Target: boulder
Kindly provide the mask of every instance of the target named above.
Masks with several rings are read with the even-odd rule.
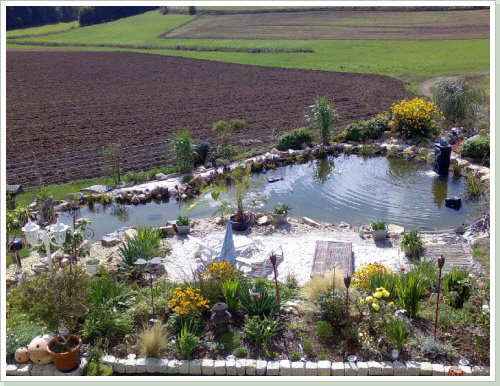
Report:
[[[125,241],[129,241],[133,239],[137,236],[137,230],[133,228],[130,228],[124,231],[124,235]]]
[[[169,177],[163,173],[157,173],[155,176],[155,180],[157,180],[162,181],[167,179]]]
[[[69,259],[65,257],[66,258],[61,259],[60,262],[60,266],[62,267],[66,267],[70,265],[70,259]]]
[[[121,243],[122,242],[121,238],[120,238],[116,236],[106,236],[101,239],[101,245],[104,247],[112,247],[117,245]]]
[[[11,276],[6,279],[6,286],[8,287],[16,285],[19,281],[19,279],[15,276]]]
[[[264,226],[269,225],[270,221],[270,218],[267,216],[262,216],[256,220],[256,224],[260,226]]]
[[[131,198],[130,202],[131,200],[131,203],[136,205],[140,203],[141,201],[139,197],[137,196],[139,195],[135,195]]]
[[[387,228],[388,232],[388,236],[391,238],[397,239],[401,237],[401,236],[405,231],[406,230],[402,227],[398,225],[394,224],[388,224]]]
[[[319,227],[320,225],[320,224],[313,220],[307,217],[302,217],[302,222],[308,225],[315,227]]]

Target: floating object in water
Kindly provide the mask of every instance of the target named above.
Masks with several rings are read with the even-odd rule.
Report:
[[[290,192],[293,193],[293,188],[290,188]]]
[[[461,199],[460,197],[455,196],[453,197],[445,198],[445,206],[448,207],[458,210],[460,209],[462,204]]]
[[[269,183],[273,183],[281,180],[279,179],[281,178],[272,177],[268,177],[267,180]]]

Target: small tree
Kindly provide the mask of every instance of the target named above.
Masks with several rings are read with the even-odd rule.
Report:
[[[194,6],[190,6],[189,5],[188,10],[189,15],[196,15],[196,7]]]
[[[176,161],[181,173],[189,173],[193,171],[196,151],[196,145],[190,134],[189,130],[183,130],[182,132],[173,135],[171,140],[171,144],[176,157]]]
[[[79,18],[78,18],[80,26],[85,26],[92,25],[97,23],[97,19],[95,14],[94,7],[82,7],[79,12]]]
[[[122,164],[121,160],[122,148],[120,143],[109,143],[103,151],[103,156],[105,160],[104,172],[112,179],[116,186],[121,182],[122,169]]]
[[[321,136],[322,143],[325,145],[329,144],[331,132],[333,125],[334,124],[340,121],[340,117],[335,111],[333,107],[333,103],[327,99],[323,97],[316,100],[314,104],[311,106],[311,110],[312,114],[309,118],[311,125],[319,131]]]

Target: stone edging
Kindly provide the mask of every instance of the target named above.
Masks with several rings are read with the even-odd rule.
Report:
[[[399,361],[393,362],[388,361],[378,362],[374,361],[353,363],[345,362],[332,362],[325,360],[314,362],[309,361],[305,362],[300,361],[294,362],[287,360],[271,361],[247,359],[225,360],[200,359],[188,360],[148,358],[130,359],[120,359],[108,355],[102,358],[102,362],[111,365],[116,373],[127,374],[155,374],[162,375],[167,374],[221,376],[358,376],[445,376],[451,367],[433,363],[411,361],[403,362]],[[19,375],[30,376],[50,376],[54,375],[73,376],[82,375],[86,360],[83,358],[78,368],[69,373],[63,373],[55,369],[54,365],[42,365],[23,364],[7,365],[7,376]],[[484,366],[459,366],[463,371],[465,376],[490,376],[490,367]]]

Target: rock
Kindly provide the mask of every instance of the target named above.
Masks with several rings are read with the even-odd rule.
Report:
[[[318,374],[318,363],[309,361],[305,363],[305,375],[308,376],[317,376]]]
[[[70,265],[70,259],[69,259],[65,257],[59,261],[61,262],[59,263],[61,267],[66,267]]]
[[[137,196],[139,195],[135,195],[131,198],[130,202],[131,200],[131,203],[136,205],[140,203],[141,201],[139,197]]]
[[[36,263],[32,265],[32,270],[38,273],[39,272],[46,270],[47,270],[47,266],[45,264],[41,263]]]
[[[367,362],[357,362],[358,372],[357,376],[368,376],[369,372],[369,367]]]
[[[369,361],[368,363],[367,361],[368,367],[368,375],[373,376],[378,376],[382,375],[382,364],[378,362],[374,361]]]
[[[31,203],[28,208],[29,208],[30,211],[34,211],[38,209],[38,203],[35,201]]]
[[[140,202],[144,202],[148,200],[147,195],[143,193],[140,194],[136,196],[137,198]]]
[[[267,216],[262,216],[256,220],[256,224],[260,226],[264,226],[269,225],[270,221],[269,217]]]
[[[16,285],[19,281],[19,279],[15,276],[11,276],[6,279],[6,286],[9,287]]]
[[[395,239],[399,239],[401,236],[405,231],[404,227],[394,224],[388,224],[387,228],[389,237]]]
[[[112,247],[117,245],[121,243],[122,242],[121,238],[120,238],[116,236],[106,236],[101,239],[101,245],[104,247]]]
[[[236,366],[236,362],[233,358],[233,360],[227,360],[225,364],[226,372],[227,375],[229,376],[233,376],[237,375]]]
[[[236,362],[236,371],[237,375],[242,376],[244,376],[246,372],[246,359],[237,359]]]
[[[306,372],[305,367],[305,363],[300,361],[293,361],[295,362],[291,362],[291,375],[294,376],[305,376]]]
[[[215,360],[214,363],[214,367],[215,375],[226,375],[226,362],[223,360]]]
[[[251,359],[247,359],[246,361],[245,368],[246,368],[245,373],[247,375],[252,376],[256,375],[256,367],[257,365],[256,360]]]
[[[123,234],[124,236],[125,241],[129,241],[133,239],[137,236],[137,230],[133,228],[128,228],[130,229],[125,230]]]
[[[202,375],[215,375],[214,360],[210,359],[203,359],[201,365]]]
[[[138,358],[136,361],[136,373],[146,373],[146,368],[147,362],[146,358]]]
[[[188,182],[188,186],[193,187],[202,187],[206,185],[207,183],[204,177],[200,174],[199,174],[193,178]]]
[[[279,367],[280,367],[279,371],[279,375],[282,376],[292,376],[291,363],[289,360],[280,360],[279,363]]]
[[[344,375],[347,376],[356,376],[358,375],[358,371],[356,363],[352,362],[344,362],[346,363],[339,362],[343,365],[344,369]],[[333,375],[337,375],[336,374],[332,372],[332,376]],[[333,364],[332,366],[332,370],[333,372]]]
[[[322,360],[318,362],[317,365],[318,376],[330,376],[331,372],[331,362],[327,360]]]
[[[173,225],[169,225],[164,227],[159,227],[159,228],[163,235],[175,235],[176,233],[175,229]]]
[[[265,375],[267,367],[267,361],[263,360],[257,360],[256,363],[256,375],[259,376]]]
[[[155,176],[155,180],[157,180],[162,181],[167,179],[169,177],[163,173],[157,173]]]
[[[394,363],[393,361],[394,376],[406,376],[408,375],[406,366],[405,365],[405,364],[399,361],[395,361]]]
[[[320,225],[320,224],[313,220],[307,217],[302,217],[302,222],[308,225],[315,227],[319,227]]]
[[[433,374],[433,368],[431,363],[427,362],[420,362],[420,376],[432,376]]]

